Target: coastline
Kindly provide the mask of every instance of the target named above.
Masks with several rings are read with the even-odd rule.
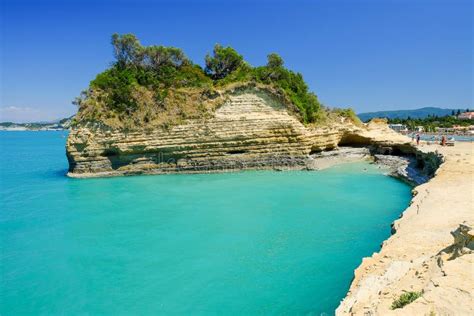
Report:
[[[279,172],[284,171],[296,171],[300,170],[315,171],[323,170],[338,165],[357,162],[369,162],[378,165],[379,169],[386,169],[386,175],[394,177],[405,182],[413,187],[428,180],[429,176],[423,174],[421,169],[411,166],[416,160],[408,155],[401,156],[399,155],[388,155],[372,154],[370,147],[341,147],[333,150],[310,155],[306,160],[300,164],[294,165],[274,165],[246,168],[239,168],[199,170],[187,170],[179,173],[186,174],[217,173],[239,172],[247,170],[252,171],[266,171],[270,170]],[[139,173],[131,171],[127,173],[110,171],[102,172],[80,174],[68,172],[67,177],[79,179],[111,177],[118,177],[138,175],[152,175],[175,174],[177,172],[151,169],[147,173],[139,172]]]
[[[436,161],[428,162],[432,164],[431,169],[436,170],[442,162],[442,157],[435,153],[427,152],[425,156],[419,157],[422,153],[418,151],[417,147],[413,147],[414,153],[405,154],[401,153],[395,154],[379,154],[376,147],[367,146],[365,147],[341,147],[333,150],[311,155],[308,159],[306,169],[309,170],[322,170],[340,164],[364,161],[372,163],[376,165],[381,169],[386,170],[385,174],[398,179],[413,187],[420,185],[428,181],[434,175],[429,172],[425,172],[419,165],[419,160],[427,161],[431,159],[426,155],[434,157]]]
[[[429,181],[414,188],[414,196],[409,207],[402,213],[402,217],[394,222],[392,226],[394,233],[389,239],[383,242],[381,250],[370,257],[362,259],[362,263],[355,271],[355,275],[348,293],[336,311],[336,315],[425,315],[434,314],[465,315],[474,313],[474,275],[473,271],[474,257],[472,240],[464,241],[465,245],[458,245],[467,236],[453,232],[463,223],[472,229],[467,234],[468,239],[473,237],[472,225],[474,221],[474,200],[472,183],[474,175],[473,143],[458,143],[453,147],[443,147],[436,145],[423,145],[416,148],[423,153],[438,152],[443,156],[444,162]],[[402,294],[411,291],[422,292],[422,296],[403,308],[391,310],[391,304]],[[454,244],[454,235],[458,242]]]
[[[205,121],[189,120],[168,130],[111,130],[85,126],[73,129],[69,135],[66,147],[70,168],[67,176],[77,178],[177,173],[209,173],[249,170],[319,170],[341,163],[368,160],[389,167],[387,173],[411,184],[417,193],[402,218],[391,225],[394,235],[384,242],[381,250],[370,258],[364,258],[360,267],[355,270],[355,276],[347,296],[336,311],[337,315],[356,314],[382,315],[389,314],[428,314],[433,311],[439,313],[458,314],[472,311],[469,302],[472,290],[464,283],[456,282],[455,277],[470,281],[461,271],[453,274],[454,280],[431,281],[436,277],[446,275],[446,266],[461,262],[463,271],[468,271],[471,265],[464,263],[465,256],[445,263],[441,251],[454,244],[450,233],[466,220],[472,221],[469,211],[473,204],[469,199],[473,173],[472,143],[456,143],[456,147],[443,147],[436,145],[415,146],[408,137],[396,133],[388,128],[384,121],[373,121],[360,127],[344,121],[322,128],[307,127],[286,111],[284,106],[276,105],[265,96],[251,90],[229,95],[230,101],[215,111],[214,117]],[[391,311],[391,304],[405,291],[424,291],[422,297],[402,309]],[[439,287],[433,282],[448,282]],[[448,298],[448,304],[441,300]],[[456,170],[452,176],[451,168]],[[468,167],[464,162],[468,158]]]

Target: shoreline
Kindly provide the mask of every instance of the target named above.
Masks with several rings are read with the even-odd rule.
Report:
[[[465,315],[474,313],[474,272],[474,249],[472,224],[474,224],[474,200],[472,182],[474,174],[473,144],[469,143],[457,144],[453,147],[443,147],[436,145],[424,145],[416,148],[423,153],[437,152],[443,156],[444,161],[429,181],[413,188],[414,195],[408,207],[392,225],[393,235],[383,242],[381,249],[370,257],[363,258],[361,264],[355,271],[354,277],[347,295],[336,310],[336,315],[426,315],[433,314]],[[392,310],[391,305],[402,293],[417,292],[422,293],[420,298],[402,308]],[[467,232],[459,233],[463,229],[460,224],[465,225]]]
[[[37,129],[19,128],[11,128],[7,129],[0,129],[0,132],[48,132],[69,131],[69,129],[51,129],[53,128]]]
[[[79,173],[67,172],[65,176],[75,179],[103,178],[118,177],[157,175],[178,174],[201,174],[224,173],[231,173],[245,171],[274,171],[278,172],[293,171],[318,171],[330,168],[334,166],[350,163],[361,162],[367,162],[378,165],[382,169],[386,169],[386,175],[399,179],[414,187],[417,184],[413,182],[412,177],[418,177],[424,179],[423,182],[427,181],[427,176],[423,175],[420,169],[414,168],[409,174],[404,171],[408,164],[405,157],[394,155],[372,155],[368,147],[344,147],[343,150],[336,149],[325,153],[331,153],[323,156],[315,155],[310,155],[305,163],[298,165],[280,165],[257,167],[227,168],[219,169],[197,170],[189,170],[177,172],[152,169],[146,172],[136,172],[132,171],[128,172],[116,172],[112,171],[91,173]],[[387,157],[381,160],[380,156]]]
[[[386,169],[386,175],[399,179],[412,187],[415,187],[429,181],[434,174],[430,174],[429,172],[425,172],[418,166],[419,162],[417,155],[419,153],[417,147],[413,147],[416,152],[407,154],[400,153],[396,154],[391,153],[387,154],[383,154],[377,153],[377,148],[367,146],[363,147],[341,147],[333,150],[311,155],[307,164],[307,170],[322,170],[337,165],[361,161],[366,161],[375,164],[381,169]],[[436,170],[442,162],[442,158],[435,154],[436,159],[433,163],[432,169]],[[421,160],[425,159],[422,156]]]

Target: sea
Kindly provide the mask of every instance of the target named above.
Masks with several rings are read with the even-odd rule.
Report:
[[[411,188],[404,183],[388,176],[376,166],[368,163],[349,163],[318,171],[249,171],[228,173],[186,174],[85,179],[73,179],[66,176],[68,165],[65,153],[66,132],[62,131],[24,132],[0,132],[0,244],[1,250],[0,315],[217,315],[333,315],[336,308],[347,292],[354,275],[354,271],[364,258],[378,251],[382,242],[390,236],[390,224],[399,217],[411,199]]]

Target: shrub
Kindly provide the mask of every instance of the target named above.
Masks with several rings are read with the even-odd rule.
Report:
[[[140,107],[142,112],[144,104],[150,105],[157,115],[164,115],[162,109],[180,112],[165,105],[176,103],[169,96],[178,96],[172,90],[183,88],[201,89],[201,92],[210,91],[217,86],[225,86],[232,83],[256,82],[272,86],[282,92],[295,105],[299,112],[301,120],[305,123],[313,123],[325,117],[325,113],[315,94],[310,92],[301,74],[292,71],[285,68],[283,59],[273,52],[267,56],[268,60],[265,66],[253,67],[245,61],[239,53],[231,47],[224,47],[218,44],[214,48],[212,56],[208,54],[205,59],[206,69],[192,63],[179,48],[159,46],[152,46],[144,47],[133,34],[113,34],[112,43],[116,60],[109,69],[97,75],[95,79],[91,81],[89,90],[98,92],[83,96],[83,100],[77,104],[90,105],[89,113],[99,111],[97,104],[101,104],[102,111],[113,111],[120,120],[132,115]],[[149,114],[146,121],[151,121],[153,116]],[[195,106],[198,111],[200,105],[196,102]],[[147,96],[146,100],[141,100],[141,96]],[[91,102],[86,102],[86,98],[91,98]],[[155,103],[150,103],[150,96]],[[147,90],[151,93],[145,93],[143,89]],[[136,113],[138,117],[144,113]]]
[[[267,67],[270,68],[278,68],[283,66],[284,62],[282,58],[277,54],[276,53],[272,53],[267,56],[268,63],[267,61]]]
[[[422,296],[422,292],[416,292],[410,291],[412,292],[407,292],[401,295],[398,299],[393,301],[391,307],[392,311],[394,309],[402,308],[407,305],[411,303],[417,299]]]
[[[118,64],[123,67],[131,63],[137,63],[139,60],[140,53],[142,49],[141,45],[137,38],[132,34],[126,34],[120,35],[116,33],[112,35],[111,43],[114,49],[114,55]]]
[[[243,59],[242,55],[238,54],[236,50],[231,47],[224,47],[218,44],[216,44],[213,51],[213,57],[207,54],[205,58],[205,62],[206,66],[205,71],[215,80],[223,79],[228,75],[239,68],[243,64]]]
[[[338,115],[348,119],[353,123],[358,126],[362,126],[362,122],[351,107],[346,109],[334,109],[334,112]]]

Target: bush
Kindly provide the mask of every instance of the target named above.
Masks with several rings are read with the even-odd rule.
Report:
[[[239,68],[243,62],[243,57],[235,50],[231,47],[223,47],[218,44],[216,44],[213,51],[213,57],[207,54],[205,58],[205,62],[206,66],[205,71],[209,75],[215,80],[223,79],[228,75]]]
[[[334,109],[334,112],[338,115],[348,119],[353,123],[358,126],[362,126],[362,122],[351,107],[346,109]]]
[[[174,47],[154,46],[143,47],[133,34],[126,34],[122,35],[114,34],[112,38],[112,43],[116,60],[110,68],[99,74],[90,84],[90,89],[100,92],[92,95],[97,96],[97,101],[104,104],[103,108],[114,111],[121,117],[125,114],[130,115],[142,104],[149,104],[149,97],[152,95],[158,105],[162,105],[172,89],[187,88],[194,88],[210,90],[215,86],[225,86],[232,83],[256,82],[272,86],[279,89],[297,108],[304,123],[310,123],[318,121],[323,115],[322,107],[314,93],[310,92],[301,74],[292,71],[285,68],[283,59],[278,55],[274,53],[269,54],[267,64],[259,67],[253,67],[243,60],[242,56],[232,48],[215,45],[212,56],[208,54],[205,59],[205,69],[193,64],[180,49]],[[140,102],[134,92],[143,88],[151,92],[147,94],[147,102]]]
[[[392,303],[391,307],[392,311],[394,309],[402,308],[407,305],[411,303],[417,299],[422,296],[422,292],[408,292],[403,294],[400,297]]]

